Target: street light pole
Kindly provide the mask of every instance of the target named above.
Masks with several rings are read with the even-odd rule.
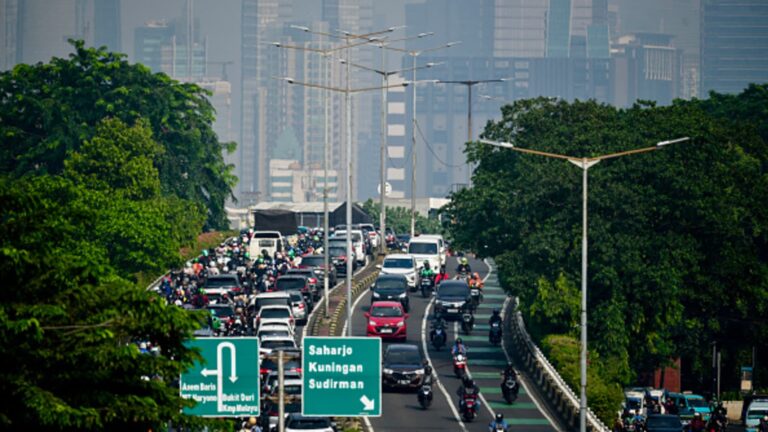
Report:
[[[580,326],[581,338],[580,363],[580,393],[579,416],[579,432],[586,432],[587,400],[586,388],[587,384],[587,282],[588,257],[587,253],[588,241],[588,170],[602,160],[657,150],[667,145],[687,141],[690,137],[685,137],[676,139],[661,141],[650,147],[608,154],[591,158],[578,158],[557,154],[516,147],[513,143],[481,139],[480,142],[498,147],[507,148],[518,152],[565,160],[583,169],[582,182],[583,191],[582,198],[582,251],[581,304],[581,322]]]

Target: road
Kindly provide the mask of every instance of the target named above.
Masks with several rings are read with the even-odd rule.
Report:
[[[505,403],[500,393],[500,372],[508,361],[501,347],[492,347],[487,341],[488,326],[487,321],[493,308],[501,308],[507,297],[500,288],[497,276],[482,261],[470,259],[471,268],[487,278],[484,293],[485,297],[476,314],[476,326],[471,335],[460,335],[468,347],[469,369],[471,375],[480,387],[483,407],[473,423],[465,423],[459,420],[456,392],[461,383],[453,374],[452,363],[449,348],[435,351],[423,340],[429,329],[429,320],[432,307],[432,298],[425,299],[418,293],[409,293],[411,309],[408,320],[408,343],[415,343],[424,349],[437,377],[432,405],[426,412],[418,405],[416,393],[407,392],[384,392],[382,417],[369,419],[370,428],[377,432],[425,431],[432,430],[455,431],[486,431],[496,412],[501,412],[515,431],[543,432],[557,429],[528,391],[529,387],[525,381],[517,401],[512,406]],[[352,319],[352,333],[356,336],[365,336],[366,320],[363,315],[370,305],[370,293],[365,293],[355,302]],[[449,343],[452,343],[458,333],[458,324],[449,323]],[[457,260],[449,258],[447,266],[450,272],[457,267]]]

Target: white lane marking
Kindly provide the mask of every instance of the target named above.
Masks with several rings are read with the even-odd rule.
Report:
[[[365,293],[361,293],[352,305],[352,310],[350,319],[352,319],[359,303],[364,297],[366,297]],[[345,320],[345,322],[342,329],[342,335],[346,335],[349,322],[349,320]]]
[[[434,381],[443,394],[454,416],[458,422],[463,432],[467,432],[466,426],[462,420],[455,406],[454,406],[450,395],[440,381],[439,377],[439,373],[436,373]],[[431,299],[425,309],[424,316],[422,320],[421,337],[422,347],[426,358],[430,365],[434,364],[430,358],[427,343],[426,331],[427,325],[427,318],[433,303],[435,299]],[[434,371],[437,372],[436,368],[432,367]]]
[[[364,415],[363,420],[366,426],[366,429],[370,432],[374,432],[374,430],[370,421],[368,417]]]
[[[530,391],[528,386],[522,376],[518,375],[518,381],[522,384],[525,391],[536,406],[540,413],[542,413],[549,422],[551,426],[559,432],[563,432],[561,428],[558,427],[559,423],[555,422],[553,418],[549,414],[542,406],[534,395]],[[511,362],[512,360],[508,354],[505,344],[504,338],[502,338],[501,346],[507,362]],[[509,302],[512,300],[507,296],[501,310],[503,319]],[[487,277],[491,274],[491,267],[486,260],[483,261],[489,270]],[[486,404],[493,418],[495,418],[495,414],[491,407]]]

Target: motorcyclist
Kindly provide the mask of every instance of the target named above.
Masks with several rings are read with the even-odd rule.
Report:
[[[757,432],[768,432],[768,415],[766,415],[761,418],[757,427]]]
[[[472,287],[482,290],[484,286],[484,283],[478,272],[474,272],[471,277],[469,281],[469,286]]]
[[[424,366],[424,374],[423,385],[432,385],[433,379],[433,370],[430,364],[429,363],[425,361]]]
[[[471,274],[471,267],[468,262],[468,260],[466,257],[462,257],[460,263],[457,267],[456,272],[459,274],[463,273],[470,274]]]
[[[495,432],[500,427],[502,431],[507,431],[509,426],[507,422],[505,421],[502,413],[497,413],[494,420],[489,424],[489,432]]]
[[[692,432],[702,432],[706,430],[706,423],[703,419],[701,413],[696,412],[688,426],[688,430]]]
[[[463,343],[463,342],[462,338],[458,337],[460,338],[456,338],[455,342],[451,349],[451,354],[454,356],[461,354],[466,356],[467,351],[466,347]]]
[[[513,366],[512,362],[508,362],[505,368],[502,372],[501,374],[503,378],[503,381],[506,381],[506,379],[511,377],[512,379],[517,380],[517,373]]]
[[[494,308],[492,312],[492,314],[489,319],[489,326],[491,326],[495,323],[497,323],[501,324],[502,322],[502,318],[500,314],[500,310],[498,308]]]
[[[462,386],[458,388],[456,393],[459,397],[459,405],[461,410],[464,410],[465,398],[470,398],[474,399],[477,407],[479,407],[479,402],[477,399],[479,394],[479,390],[475,384],[474,380],[467,376],[465,376],[462,382]]]
[[[439,270],[440,271],[436,273],[435,278],[435,286],[437,286],[441,281],[446,280],[450,278],[445,268],[445,266],[441,266]]]
[[[432,327],[430,331],[429,338],[430,336],[430,341],[434,339],[435,334],[435,330],[438,328],[442,328],[444,331],[446,327],[446,322],[441,313],[437,312],[436,311],[434,318],[432,322]]]
[[[255,417],[250,417],[247,422],[243,422],[241,429],[242,431],[253,432],[262,432],[261,428],[257,425],[257,421]]]
[[[431,279],[435,277],[435,273],[433,269],[432,270],[429,261],[424,261],[423,266],[420,273],[420,277],[423,278],[429,278]]]

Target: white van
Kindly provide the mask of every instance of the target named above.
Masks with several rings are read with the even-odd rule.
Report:
[[[269,255],[273,257],[276,252],[283,252],[286,243],[282,235],[279,231],[255,231],[249,245],[250,260],[256,260],[261,254],[262,250],[266,250]]]
[[[746,432],[756,432],[761,418],[768,415],[768,400],[762,399],[757,399],[751,402],[746,412],[745,422]]]
[[[424,238],[437,239],[439,243],[439,250],[441,262],[441,265],[444,266],[446,265],[447,255],[447,248],[443,236],[438,234],[422,234],[417,237],[420,238]]]
[[[442,264],[440,249],[440,244],[439,239],[422,236],[411,238],[411,239],[408,245],[407,253],[413,256],[419,269],[423,268],[424,261],[429,261],[430,267],[434,270],[439,269]]]

